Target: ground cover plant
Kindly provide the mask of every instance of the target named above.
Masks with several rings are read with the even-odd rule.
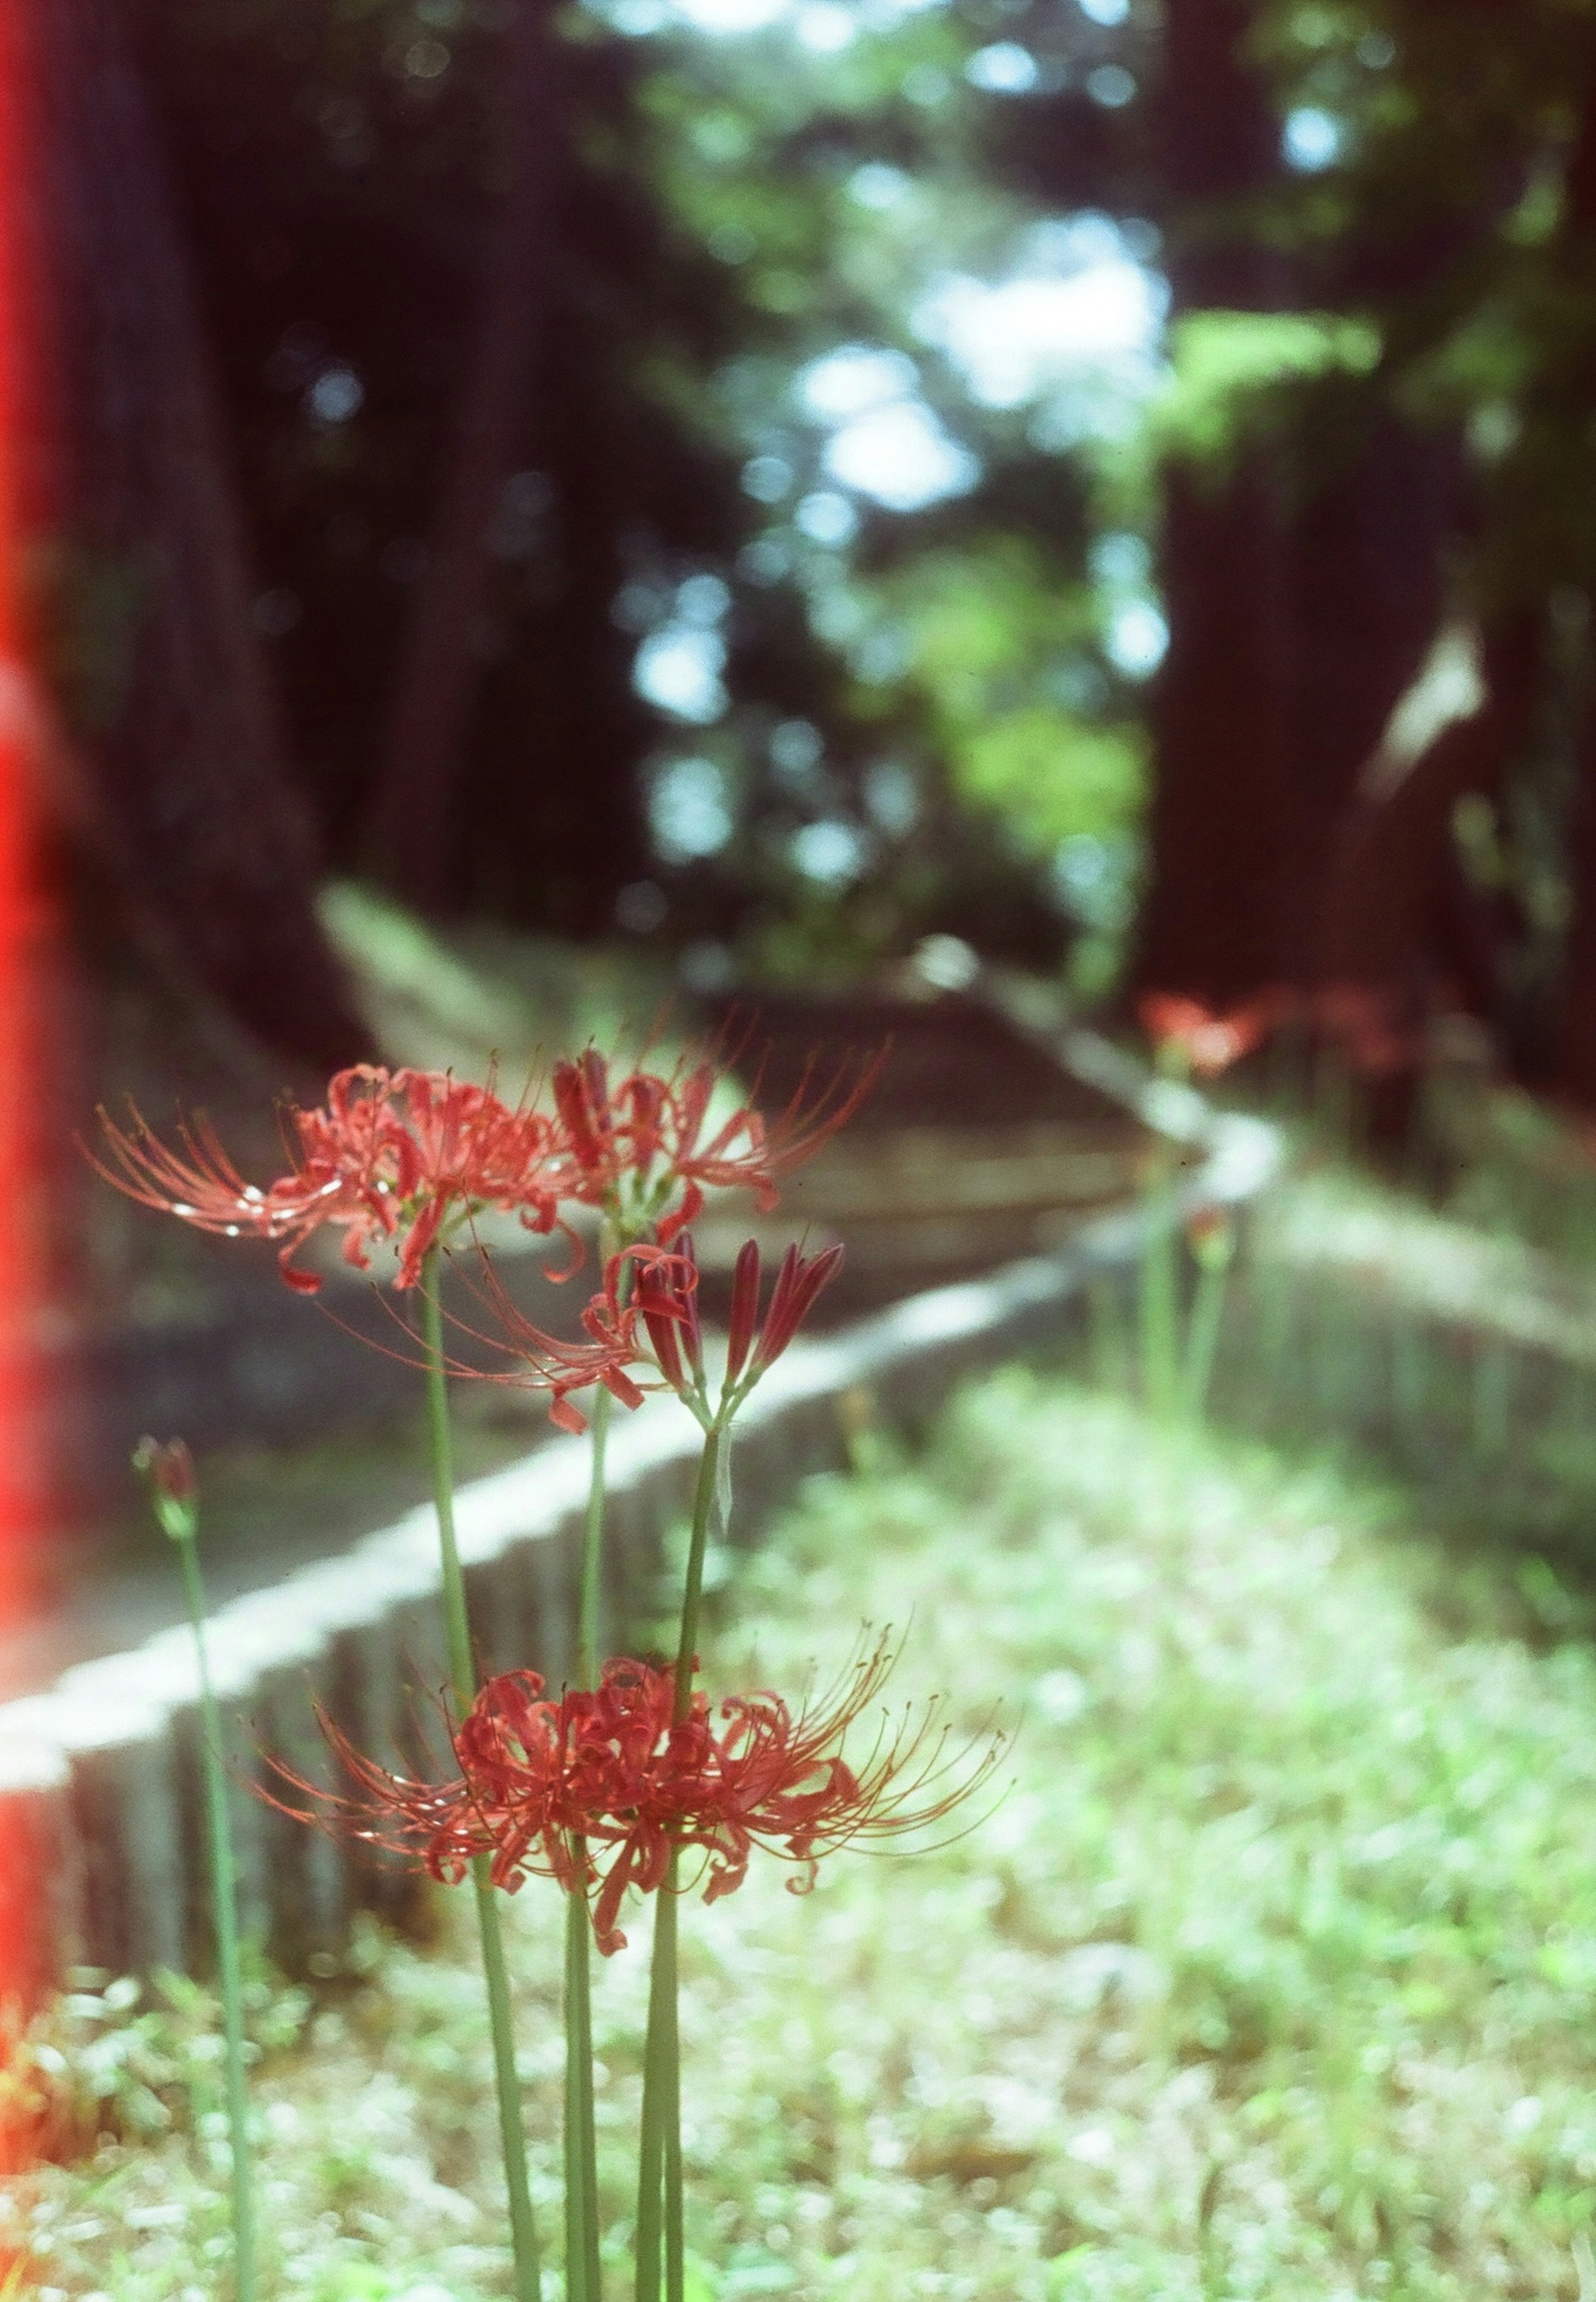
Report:
[[[711,1683],[761,1684],[835,1653],[850,1624],[912,1615],[899,1693],[944,1687],[972,1726],[1001,1690],[1016,1720],[1008,1797],[940,1853],[844,1854],[804,1904],[768,1869],[683,1935],[689,2290],[700,2297],[937,2294],[1046,2302],[1140,2298],[1583,2296],[1591,2289],[1596,2165],[1591,2026],[1596,1969],[1596,1673],[1583,1645],[1524,1638],[1516,1588],[1474,1578],[1462,1620],[1449,1561],[1393,1491],[1305,1454],[1150,1424],[1133,1404],[1016,1369],[971,1390],[918,1458],[866,1428],[852,1475],[814,1481],[758,1554],[729,1562],[704,1663]],[[257,1991],[256,2023],[277,2026],[257,2076],[265,2219],[281,2291],[321,2302],[490,2302],[508,2275],[478,1984],[456,1908],[431,1950],[363,1937],[343,1970],[306,1993]],[[210,2301],[228,2242],[219,2070],[203,1995],[181,1985],[167,2012],[86,1988],[40,2034],[55,2100],[99,2088],[125,2138],[5,2183],[5,2240],[24,2251],[29,2292],[128,2302]],[[649,1946],[642,1926],[595,1994],[601,2198],[607,2256],[627,2252]],[[558,2197],[560,1945],[551,1887],[533,1880],[506,1913],[538,2197]]]

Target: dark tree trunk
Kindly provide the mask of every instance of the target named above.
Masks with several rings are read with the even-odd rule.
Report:
[[[1156,779],[1152,824],[1152,877],[1136,971],[1143,986],[1170,985],[1222,1004],[1281,984],[1306,991],[1316,977],[1324,885],[1346,811],[1392,710],[1419,668],[1441,621],[1442,542],[1453,511],[1455,448],[1369,407],[1366,387],[1330,388],[1299,435],[1243,453],[1222,483],[1173,470],[1166,482],[1163,562],[1171,626],[1171,651],[1153,702]],[[1275,115],[1243,56],[1254,11],[1234,0],[1172,0],[1166,14],[1170,183],[1178,223],[1172,268],[1176,307],[1268,308],[1285,300],[1281,262],[1263,245],[1247,209],[1279,180]],[[1355,248],[1312,295],[1356,307],[1415,292],[1457,247],[1455,225]]]
[[[1318,936],[1324,887],[1347,809],[1399,701],[1420,672],[1442,618],[1442,543],[1451,507],[1453,453],[1448,441],[1424,439],[1394,417],[1382,415],[1357,439],[1339,467],[1310,483],[1292,529],[1290,706],[1293,764],[1289,866],[1285,879],[1280,972],[1299,989],[1314,983],[1320,957]]]
[[[1151,822],[1152,877],[1141,923],[1137,976],[1145,987],[1180,990],[1222,1007],[1276,980],[1283,931],[1281,905],[1287,857],[1289,723],[1284,681],[1287,567],[1265,472],[1255,467],[1209,493],[1201,475],[1177,470],[1166,483],[1162,562],[1172,644],[1152,702],[1156,769]]]
[[[494,529],[507,510],[506,489],[526,450],[533,378],[546,314],[555,120],[550,81],[556,53],[544,0],[517,0],[507,40],[501,120],[503,195],[485,249],[478,329],[459,401],[423,579],[416,586],[382,759],[369,811],[369,853],[379,873],[397,894],[427,912],[446,912],[459,900],[463,848],[458,820],[465,752],[483,673]]]
[[[1577,756],[1577,786],[1569,836],[1568,871],[1572,906],[1558,1003],[1554,1060],[1556,1088],[1567,1100],[1587,1110],[1596,1109],[1596,724],[1587,724]]]
[[[1553,1084],[1570,1101],[1587,1109],[1596,1107],[1596,696],[1586,700],[1587,718],[1576,758],[1576,788],[1570,826],[1567,866],[1572,907],[1555,1021]],[[1567,229],[1575,286],[1583,285],[1586,294],[1596,273],[1596,91],[1587,88],[1578,139],[1571,161],[1567,182]],[[1596,613],[1596,601],[1587,600],[1587,613]]]
[[[1134,972],[1140,987],[1181,990],[1222,1004],[1277,979],[1281,957],[1291,762],[1287,558],[1271,460],[1253,449],[1222,475],[1174,466],[1166,480],[1160,566],[1172,640],[1151,702],[1156,781],[1151,823],[1151,873]],[[1267,309],[1281,302],[1277,260],[1261,245],[1246,210],[1277,172],[1275,121],[1241,55],[1251,12],[1238,0],[1171,0],[1165,13],[1163,138],[1172,228],[1172,278],[1176,315],[1197,308]]]
[[[251,588],[218,414],[161,154],[113,0],[53,0],[25,13],[26,66],[37,96],[38,172],[27,216],[36,275],[49,284],[50,417],[29,441],[33,518],[51,533],[55,678],[79,783],[72,822],[149,954],[265,1044],[329,1067],[365,1053],[367,1036],[314,910],[315,858],[307,820],[283,767],[282,741],[251,618]]]

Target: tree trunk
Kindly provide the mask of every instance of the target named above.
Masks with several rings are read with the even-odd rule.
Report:
[[[1282,978],[1302,989],[1314,984],[1320,958],[1319,927],[1324,887],[1345,815],[1397,704],[1422,670],[1442,617],[1442,543],[1451,504],[1453,454],[1449,442],[1422,438],[1396,418],[1380,412],[1359,433],[1334,469],[1309,480],[1291,533],[1290,723],[1293,765],[1281,964]]]
[[[460,400],[424,577],[417,584],[379,776],[369,812],[369,850],[378,871],[397,894],[426,912],[445,912],[459,899],[462,845],[458,832],[462,764],[483,676],[483,630],[489,598],[493,530],[506,510],[506,491],[525,450],[532,382],[546,311],[555,117],[550,85],[555,54],[544,0],[518,0],[507,38],[502,137],[504,192],[484,260],[478,332]]]
[[[1151,823],[1152,878],[1141,922],[1137,978],[1144,987],[1182,991],[1222,1007],[1277,980],[1283,931],[1280,908],[1287,856],[1289,724],[1284,671],[1289,633],[1285,618],[1286,565],[1266,472],[1255,466],[1209,493],[1199,473],[1175,471],[1166,482],[1162,563],[1172,641],[1152,702],[1156,767]]]
[[[1586,698],[1586,722],[1576,755],[1576,788],[1569,833],[1567,864],[1571,912],[1554,1026],[1553,1078],[1558,1091],[1583,1108],[1596,1108],[1596,698]],[[1587,90],[1567,185],[1567,231],[1575,274],[1571,285],[1586,287],[1596,263],[1596,91]],[[1596,614],[1596,601],[1587,597],[1587,614]],[[1592,379],[1585,377],[1587,402]]]
[[[1568,872],[1572,907],[1561,977],[1556,1023],[1555,1085],[1559,1094],[1584,1110],[1596,1110],[1596,714],[1588,718],[1577,755],[1578,779],[1569,837]]]
[[[368,1038],[313,907],[316,861],[306,816],[284,770],[282,739],[251,619],[251,588],[218,413],[161,156],[114,0],[53,0],[24,13],[22,64],[38,96],[37,172],[25,214],[36,276],[48,283],[48,421],[36,424],[29,444],[33,523],[47,531],[54,678],[80,777],[71,831],[88,844],[145,946],[268,1045],[329,1067],[357,1057]]]
[[[1133,974],[1140,987],[1180,990],[1222,1005],[1278,979],[1282,938],[1281,903],[1289,830],[1291,760],[1285,541],[1270,458],[1254,449],[1222,476],[1172,466],[1165,482],[1161,567],[1171,644],[1151,701],[1156,777],[1151,822],[1151,874]],[[1170,211],[1174,308],[1269,309],[1281,302],[1278,262],[1259,240],[1245,209],[1277,173],[1276,128],[1260,88],[1241,60],[1250,12],[1238,0],[1171,0],[1165,11],[1163,139]]]

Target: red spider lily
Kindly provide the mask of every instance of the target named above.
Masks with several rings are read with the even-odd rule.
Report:
[[[707,1059],[678,1068],[669,1078],[634,1069],[611,1087],[607,1060],[591,1048],[581,1059],[556,1066],[552,1085],[573,1167],[567,1192],[583,1204],[603,1208],[623,1225],[647,1222],[659,1244],[668,1246],[698,1216],[708,1188],[746,1187],[762,1213],[777,1205],[779,1183],[855,1113],[878,1079],[886,1049],[866,1060],[845,1060],[818,1087],[812,1062],[784,1111],[769,1123],[752,1104],[741,1105],[710,1138],[702,1139],[712,1099],[726,1073]]]
[[[844,1058],[823,1081],[817,1079],[818,1062],[811,1058],[786,1106],[769,1122],[751,1104],[739,1107],[707,1142],[701,1140],[718,1078],[711,1065],[701,1063],[687,1073],[668,1105],[671,1133],[667,1150],[671,1177],[685,1187],[681,1206],[670,1221],[677,1230],[693,1222],[702,1206],[705,1188],[748,1187],[760,1213],[768,1213],[777,1206],[780,1185],[791,1172],[814,1156],[829,1138],[853,1117],[877,1084],[889,1049],[884,1046],[869,1057]]]
[[[404,1243],[397,1284],[403,1287],[417,1284],[424,1257],[450,1214],[491,1207],[517,1214],[525,1228],[544,1235],[552,1231],[558,1220],[562,1143],[552,1120],[525,1105],[509,1107],[488,1088],[458,1081],[450,1074],[403,1070],[393,1078],[394,1098],[402,1110],[402,1138],[411,1147],[405,1197],[416,1208]]]
[[[465,1365],[453,1368],[456,1374],[550,1391],[551,1421],[577,1435],[587,1429],[587,1419],[570,1401],[570,1394],[598,1383],[629,1409],[641,1405],[645,1391],[629,1370],[636,1366],[658,1367],[670,1387],[688,1394],[696,1385],[685,1371],[675,1330],[680,1326],[697,1388],[702,1389],[701,1348],[696,1303],[697,1270],[689,1242],[685,1253],[647,1245],[630,1247],[608,1258],[602,1287],[591,1298],[580,1318],[588,1340],[568,1340],[550,1335],[521,1315],[490,1264],[484,1266],[483,1298],[497,1317],[498,1332],[488,1338],[468,1328],[465,1332],[513,1355],[518,1365],[511,1374],[487,1373]],[[641,1322],[654,1348],[651,1355],[638,1332]]]
[[[290,1111],[294,1138],[292,1172],[263,1189],[245,1181],[206,1121],[181,1123],[177,1150],[161,1142],[135,1107],[130,1130],[100,1115],[110,1164],[93,1161],[101,1175],[142,1204],[173,1214],[198,1229],[231,1238],[252,1233],[281,1243],[282,1277],[299,1292],[316,1292],[322,1281],[291,1261],[305,1239],[323,1226],[344,1231],[343,1257],[354,1268],[366,1270],[373,1240],[399,1239],[398,1287],[416,1285],[424,1257],[450,1216],[491,1206],[518,1213],[530,1228],[547,1233],[555,1224],[559,1200],[556,1130],[546,1116],[504,1105],[490,1088],[466,1085],[445,1074],[357,1066],[334,1075],[323,1106]]]
[[[246,1182],[206,1119],[180,1123],[178,1149],[161,1142],[134,1106],[130,1129],[118,1128],[103,1111],[100,1122],[110,1164],[90,1158],[104,1178],[145,1206],[173,1214],[198,1230],[230,1238],[251,1234],[281,1243],[280,1260],[286,1282],[303,1292],[315,1291],[320,1280],[294,1267],[290,1258],[309,1234],[327,1224],[345,1231],[345,1259],[364,1269],[369,1240],[391,1236],[398,1221],[395,1189],[399,1155],[383,1120],[390,1075],[364,1066],[335,1076],[324,1110],[295,1113],[303,1151],[292,1172],[264,1189]]]
[[[628,1408],[641,1404],[644,1389],[631,1370],[651,1365],[707,1425],[710,1420],[697,1298],[698,1270],[691,1235],[685,1235],[672,1249],[645,1244],[626,1248],[608,1259],[603,1283],[580,1315],[587,1340],[562,1340],[525,1319],[489,1265],[483,1297],[496,1316],[498,1332],[491,1336],[465,1332],[515,1356],[516,1372],[483,1375],[482,1369],[458,1365],[457,1374],[549,1390],[551,1421],[576,1434],[588,1427],[569,1394],[599,1383]],[[761,1323],[760,1318],[760,1259],[757,1243],[751,1240],[740,1250],[735,1273],[724,1386],[718,1413],[724,1417],[789,1346],[814,1302],[841,1266],[844,1250],[839,1244],[807,1258],[793,1245],[784,1253]]]
[[[701,1333],[697,1301],[698,1269],[691,1234],[681,1235],[675,1253],[660,1251],[634,1256],[636,1306],[643,1320],[659,1365],[669,1386],[679,1393],[703,1393],[704,1381]]]
[[[728,1391],[741,1382],[747,1390],[785,1351],[819,1295],[840,1270],[844,1252],[840,1245],[834,1246],[811,1257],[803,1257],[795,1245],[789,1245],[780,1264],[762,1324],[759,1321],[760,1258],[757,1241],[748,1240],[739,1252],[735,1271],[727,1345],[726,1380]]]
[[[1188,1071],[1202,1078],[1217,1077],[1258,1046],[1280,1019],[1281,1004],[1277,995],[1266,995],[1226,1012],[1213,1012],[1199,1001],[1177,994],[1150,993],[1138,1003],[1138,1014],[1162,1056],[1172,1054]]]
[[[743,1883],[753,1848],[760,1847],[798,1866],[790,1889],[808,1892],[820,1856],[849,1843],[905,1834],[948,1816],[991,1771],[1001,1746],[995,1738],[968,1764],[968,1751],[950,1756],[934,1710],[883,1726],[862,1765],[850,1765],[839,1746],[879,1693],[895,1659],[882,1642],[821,1701],[795,1710],[769,1691],[723,1701],[716,1718],[701,1692],[685,1719],[673,1720],[674,1672],[620,1658],[605,1664],[599,1689],[549,1699],[536,1672],[512,1672],[488,1681],[454,1738],[459,1777],[438,1785],[393,1774],[365,1758],[323,1720],[353,1792],[330,1794],[282,1768],[279,1778],[309,1802],[285,1810],[416,1860],[440,1879],[458,1884],[475,1857],[489,1856],[494,1883],[510,1892],[536,1874],[592,1896],[595,1942],[605,1956],[625,1945],[617,1917],[627,1888],[651,1893],[665,1885],[674,1853],[699,1850],[707,1902],[732,1893]]]
[[[1388,992],[1371,986],[1346,983],[1323,989],[1315,1003],[1315,1014],[1325,1034],[1337,1041],[1352,1068],[1372,1078],[1386,1077],[1410,1068],[1416,1062],[1420,1050],[1417,1035],[1399,1022],[1397,999]]]

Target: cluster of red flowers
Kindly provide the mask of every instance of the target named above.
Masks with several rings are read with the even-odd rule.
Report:
[[[811,1064],[783,1112],[769,1123],[752,1104],[740,1104],[708,1139],[704,1138],[712,1103],[725,1075],[712,1061],[696,1060],[668,1078],[634,1069],[611,1087],[606,1059],[592,1050],[556,1066],[551,1083],[567,1161],[567,1196],[584,1206],[604,1210],[625,1236],[650,1236],[665,1247],[696,1219],[709,1188],[746,1187],[761,1214],[775,1208],[782,1178],[809,1157],[856,1112],[876,1082],[883,1056],[838,1065],[828,1080],[818,1080]]]
[[[135,1107],[127,1130],[101,1116],[110,1164],[97,1164],[106,1179],[146,1206],[172,1214],[202,1231],[228,1237],[256,1236],[281,1243],[281,1275],[298,1291],[316,1292],[323,1282],[291,1260],[310,1235],[324,1228],[343,1231],[345,1261],[365,1271],[374,1242],[392,1242],[399,1255],[396,1286],[416,1286],[425,1256],[456,1217],[466,1218],[491,1208],[516,1213],[533,1231],[551,1232],[566,1188],[564,1147],[550,1119],[528,1107],[509,1108],[488,1088],[458,1081],[446,1074],[358,1065],[333,1076],[324,1105],[287,1113],[291,1170],[265,1188],[246,1182],[206,1121],[182,1124],[176,1151],[161,1142]]]
[[[711,1133],[709,1114],[724,1075],[710,1060],[687,1062],[668,1076],[635,1068],[612,1082],[607,1059],[592,1050],[552,1071],[552,1114],[438,1072],[359,1066],[335,1075],[323,1106],[288,1112],[290,1172],[263,1188],[245,1180],[207,1122],[184,1125],[175,1149],[159,1140],[135,1108],[126,1129],[101,1114],[107,1155],[99,1172],[134,1198],[210,1233],[275,1241],[285,1281],[301,1292],[316,1292],[322,1281],[293,1260],[311,1235],[324,1228],[342,1232],[345,1261],[365,1271],[374,1244],[390,1243],[397,1254],[396,1287],[417,1287],[429,1253],[488,1211],[513,1214],[536,1234],[564,1225],[562,1207],[597,1209],[623,1247],[581,1317],[585,1340],[567,1343],[521,1321],[495,1281],[488,1289],[521,1365],[517,1377],[550,1390],[553,1419],[572,1431],[585,1427],[568,1394],[597,1383],[630,1407],[643,1397],[633,1374],[648,1335],[665,1379],[687,1393],[702,1390],[691,1243],[685,1235],[711,1187],[745,1186],[762,1213],[775,1206],[781,1180],[852,1115],[872,1085],[881,1059],[842,1065],[825,1081],[807,1074],[784,1112],[769,1125],[751,1103],[739,1103]],[[785,1262],[753,1356],[758,1255],[747,1277],[740,1262],[731,1381],[752,1379],[780,1353],[840,1257],[840,1251]],[[682,1334],[694,1375],[684,1368]]]
[[[1138,1002],[1138,1016],[1161,1056],[1198,1078],[1216,1078],[1255,1050],[1274,1031],[1293,1021],[1339,1048],[1354,1071],[1373,1078],[1411,1067],[1420,1054],[1420,1038],[1411,1018],[1404,1020],[1390,992],[1378,986],[1347,983],[1324,987],[1311,996],[1298,996],[1281,986],[1228,1010],[1211,1009],[1199,1000],[1181,994],[1152,992]]]
[[[1174,1059],[1182,1069],[1205,1079],[1217,1077],[1256,1048],[1281,1017],[1281,1001],[1271,994],[1227,1012],[1212,1011],[1197,1000],[1179,994],[1150,993],[1138,1003],[1138,1016],[1163,1059]]]
[[[440,1879],[458,1883],[475,1857],[489,1856],[494,1884],[513,1892],[529,1875],[544,1875],[591,1899],[595,1941],[606,1956],[625,1945],[617,1918],[628,1887],[648,1894],[665,1885],[673,1854],[694,1848],[704,1856],[705,1899],[712,1902],[741,1886],[756,1845],[796,1864],[792,1890],[808,1891],[819,1856],[846,1843],[923,1827],[964,1800],[996,1761],[999,1744],[987,1743],[970,1764],[947,1755],[932,1713],[882,1731],[861,1767],[850,1766],[838,1746],[879,1692],[893,1660],[884,1642],[862,1658],[830,1697],[796,1711],[772,1692],[729,1698],[712,1715],[707,1695],[696,1692],[685,1718],[674,1718],[675,1673],[622,1658],[606,1664],[599,1688],[549,1699],[536,1672],[511,1672],[488,1681],[453,1738],[459,1775],[438,1785],[394,1775],[360,1754],[331,1726],[326,1730],[355,1790],[330,1796],[291,1773],[283,1778],[309,1805],[290,1810],[417,1861]]]

